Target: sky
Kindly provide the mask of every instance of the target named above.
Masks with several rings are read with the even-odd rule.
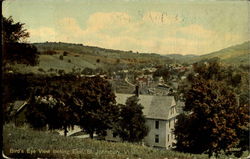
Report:
[[[250,25],[249,21],[250,17],[249,13],[250,5],[250,1],[239,1],[191,0],[187,1],[175,0],[176,1],[168,0],[38,0],[7,0],[3,2],[3,16],[7,17],[12,16],[14,21],[25,23],[25,27],[30,34],[29,42],[57,42],[80,43],[84,45],[95,46],[112,49],[127,50],[131,50],[137,52],[167,54],[192,54],[201,55],[215,51],[250,40]]]

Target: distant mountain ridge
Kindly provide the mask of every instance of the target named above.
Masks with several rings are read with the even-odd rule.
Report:
[[[185,55],[179,54],[168,54],[163,56],[168,57],[171,59],[175,60],[176,62],[187,63],[189,63],[187,62],[193,59],[193,58],[198,57],[198,55],[190,54]]]
[[[221,59],[221,61],[225,62],[225,63],[237,65],[244,64],[249,64],[250,60],[250,41],[248,41],[241,44],[236,45],[226,48],[207,54],[192,58],[192,62],[196,62],[202,60],[213,58],[217,57]]]

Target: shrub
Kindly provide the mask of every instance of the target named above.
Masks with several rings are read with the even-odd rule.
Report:
[[[63,60],[63,55],[60,55],[59,58],[61,60]]]
[[[67,56],[68,54],[68,52],[64,51],[63,54],[63,56]]]
[[[43,72],[45,72],[42,68],[38,68],[38,71]]]
[[[57,54],[57,52],[52,50],[46,50],[48,51],[44,51],[43,54],[48,55],[52,55]]]

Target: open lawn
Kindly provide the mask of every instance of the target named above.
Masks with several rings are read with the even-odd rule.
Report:
[[[70,158],[99,159],[99,158],[104,159],[158,159],[204,159],[209,157],[204,154],[200,155],[188,154],[167,150],[162,150],[139,145],[128,143],[117,143],[113,142],[101,141],[89,139],[82,139],[71,137],[67,137],[61,136],[52,132],[46,131],[35,131],[29,128],[25,127],[16,127],[12,124],[4,125],[3,137],[4,137],[3,144],[4,142],[4,154],[7,156],[17,158],[21,157],[24,158],[44,157],[49,158]],[[223,158],[228,158],[224,156]]]
[[[167,158],[170,159],[174,158],[183,159],[194,159],[207,158],[207,155],[198,155],[186,154],[172,151],[162,150],[147,147],[129,143],[118,143],[88,139],[80,139],[72,137],[68,137],[60,136],[57,134],[53,134],[52,132],[36,131],[26,127],[18,127],[18,128],[11,124],[4,125],[4,152],[6,156],[15,157],[32,157],[43,157],[70,158],[84,158],[88,159],[97,158],[104,158],[109,159],[113,158],[118,159],[134,158],[149,159],[163,159]]]

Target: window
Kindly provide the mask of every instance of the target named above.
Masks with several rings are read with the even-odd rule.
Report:
[[[155,143],[159,143],[159,135],[155,135]]]
[[[159,129],[159,121],[155,121],[155,129]]]
[[[170,135],[168,133],[168,143],[169,141]]]
[[[169,120],[169,129],[171,126],[171,120]]]
[[[174,108],[173,106],[171,109],[171,115],[175,113]]]

